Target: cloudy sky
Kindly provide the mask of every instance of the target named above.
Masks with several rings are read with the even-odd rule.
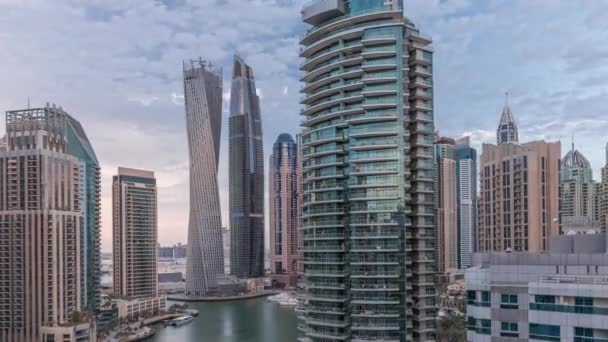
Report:
[[[84,125],[102,164],[102,249],[111,250],[111,175],[121,166],[155,170],[159,185],[159,240],[164,244],[187,240],[188,186],[187,152],[181,69],[182,60],[199,56],[225,65],[225,84],[229,84],[230,59],[236,50],[254,67],[263,111],[266,160],[272,144],[280,132],[296,133],[299,128],[298,39],[305,27],[300,21],[299,13],[303,0],[0,0],[0,111],[26,107],[28,95],[33,106],[54,102],[73,114]],[[405,15],[415,21],[424,33],[433,37],[435,52],[435,120],[441,134],[452,136],[472,135],[476,144],[492,141],[506,90],[510,92],[511,106],[519,125],[521,140],[561,139],[567,147],[574,133],[576,146],[589,158],[596,171],[604,164],[604,146],[608,138],[608,0],[404,0]],[[225,105],[220,181],[224,221],[227,226],[227,109]],[[4,132],[4,120],[0,120],[0,132]],[[223,99],[230,99],[227,88]]]

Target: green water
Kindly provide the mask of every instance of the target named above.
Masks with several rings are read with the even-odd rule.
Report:
[[[264,298],[256,298],[247,300],[210,303],[188,303],[189,307],[199,311],[199,316],[194,318],[193,322],[177,327],[163,327],[162,324],[153,326],[157,331],[154,337],[146,341],[163,342],[271,342],[289,342],[297,340],[297,317],[292,307],[282,307],[273,302],[269,302]]]

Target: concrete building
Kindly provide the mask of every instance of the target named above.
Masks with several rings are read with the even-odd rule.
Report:
[[[128,168],[118,167],[118,173],[113,178],[113,289],[115,297],[153,297],[157,295],[158,289],[157,263],[158,259],[157,195],[156,180],[153,172]]]
[[[465,269],[471,265],[471,255],[477,248],[477,162],[477,151],[471,147],[469,136],[456,141],[456,147],[455,151],[456,159],[457,196],[458,234],[458,264],[460,269]]]
[[[297,146],[291,135],[283,133],[277,139],[273,146],[273,151],[269,161],[269,189],[270,239],[270,266],[273,280],[287,286],[293,287],[297,284],[298,256],[298,213],[297,172]]]
[[[81,323],[66,324],[59,326],[45,326],[41,327],[41,337],[40,341],[47,342],[93,342],[97,341],[96,331],[94,323],[85,322]]]
[[[467,306],[467,340],[471,342],[494,341],[602,341],[608,339],[608,258],[606,247],[606,234],[599,235],[563,235],[550,238],[548,253],[513,253],[475,254],[473,262],[474,266],[466,270]]]
[[[457,199],[457,179],[455,149],[455,143],[454,139],[443,137],[437,137],[435,141],[435,178],[437,201],[437,258],[438,272],[443,273],[451,273],[459,268],[458,261],[458,246],[459,242],[458,238]]]
[[[33,341],[42,338],[41,327],[65,323],[71,320],[73,313],[85,310],[88,303],[93,311],[96,307],[95,297],[99,290],[91,288],[94,283],[88,275],[98,277],[100,272],[94,259],[98,250],[96,231],[92,230],[98,222],[98,208],[90,209],[99,200],[98,167],[87,158],[94,155],[81,125],[61,108],[47,105],[46,107],[11,111],[6,112],[6,133],[5,146],[0,153],[0,270],[0,341]]]
[[[302,224],[305,303],[300,330],[304,341],[434,341],[436,314],[435,276],[437,271],[435,253],[434,140],[432,58],[431,39],[421,35],[413,23],[403,16],[402,1],[334,0],[315,0],[302,10],[303,21],[311,26],[301,39],[303,111],[302,148],[303,202]]]
[[[111,302],[115,304],[118,310],[118,318],[120,319],[137,320],[144,317],[150,317],[158,314],[163,311],[167,311],[167,300],[165,296],[161,296],[157,297],[153,297],[130,299],[116,299]]]
[[[218,277],[224,277],[224,261],[223,257],[221,212],[217,179],[217,171],[219,160],[222,108],[222,69],[214,66],[209,63],[199,59],[184,63],[183,68],[184,88],[190,167],[190,209],[187,250],[186,294],[192,296],[204,296],[210,287],[215,285]]]
[[[229,121],[229,185],[231,249],[230,268],[232,275],[242,278],[264,277],[264,165],[261,114],[258,95],[256,93],[255,81],[252,68],[239,57],[235,55],[233,65],[230,114]]]
[[[180,243],[176,244],[178,245],[170,246],[159,246],[159,258],[162,259],[181,259],[186,258],[187,254],[187,245],[183,245]]]
[[[522,144],[509,141],[496,145],[483,143],[480,161],[480,188],[478,222],[478,252],[503,251],[541,251],[546,249],[549,237],[559,233],[559,175],[561,147],[559,142],[536,141]],[[503,112],[503,120],[507,112],[512,119],[511,112],[507,105]]]

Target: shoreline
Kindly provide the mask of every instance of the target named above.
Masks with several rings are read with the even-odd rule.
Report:
[[[270,290],[256,293],[253,293],[235,296],[217,297],[197,297],[175,296],[167,296],[167,300],[182,302],[209,302],[232,301],[243,300],[262,297],[270,296],[275,295],[282,292],[278,290]]]

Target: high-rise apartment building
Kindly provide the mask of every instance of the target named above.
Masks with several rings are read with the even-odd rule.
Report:
[[[475,342],[496,341],[564,341],[587,342],[602,341],[608,339],[608,278],[608,253],[605,234],[553,236],[550,240],[548,252],[540,253],[502,253],[474,254],[473,267],[467,269],[465,275],[467,294],[467,341]]]
[[[402,1],[370,0],[316,0],[303,9],[303,21],[311,25],[301,40],[303,109],[302,151],[303,195],[302,231],[306,306],[301,329],[304,341],[435,341],[435,303],[435,229],[433,92],[431,39],[421,35],[412,22],[403,17]]]
[[[59,107],[47,107],[10,111],[6,113],[6,149],[0,153],[0,270],[0,340],[20,342],[37,341],[41,339],[41,328],[55,326],[71,321],[76,312],[95,309],[96,288],[92,288],[99,275],[98,262],[98,239],[99,171],[92,148],[80,123]]]
[[[158,276],[157,265],[158,258],[157,195],[156,180],[153,172],[128,168],[118,167],[118,173],[113,178],[113,289],[115,297],[156,297],[158,292]]]
[[[298,220],[297,165],[297,146],[291,135],[284,133],[279,136],[274,144],[269,163],[269,183],[270,245],[270,263],[273,279],[285,285],[295,286],[297,282],[298,252]]]
[[[217,179],[217,172],[219,161],[219,156],[222,112],[222,69],[200,59],[184,63],[183,69],[185,104],[190,166],[190,210],[187,251],[186,284],[186,294],[190,296],[205,296],[211,287],[217,285],[217,279],[224,276],[224,261],[223,257],[221,212]]]
[[[477,151],[471,146],[469,137],[465,137],[456,141],[456,147],[455,151],[456,161],[457,204],[458,238],[458,263],[460,269],[465,269],[471,265],[471,255],[477,248],[477,236],[476,232],[477,226]]]
[[[454,139],[443,137],[437,137],[435,143],[435,178],[437,201],[437,259],[438,271],[441,273],[451,273],[459,268],[458,261],[458,240],[457,197],[457,179],[455,149],[455,143]]]
[[[578,232],[586,232],[590,230],[597,230],[599,227],[599,204],[598,197],[601,191],[600,184],[593,181],[591,165],[581,152],[575,149],[573,144],[571,149],[563,158],[561,162],[560,177],[561,203],[561,208],[560,213],[563,230]]]
[[[262,130],[259,98],[256,92],[255,81],[252,68],[239,57],[235,55],[233,65],[229,126],[229,180],[231,251],[230,269],[232,275],[243,278],[260,277],[264,275],[264,172]]]
[[[561,146],[559,142],[536,141],[522,144],[515,142],[507,141],[496,145],[483,143],[480,161],[480,190],[478,224],[478,252],[505,251],[541,251],[546,249],[548,238],[559,233],[559,175]],[[507,105],[502,114],[511,113]]]

